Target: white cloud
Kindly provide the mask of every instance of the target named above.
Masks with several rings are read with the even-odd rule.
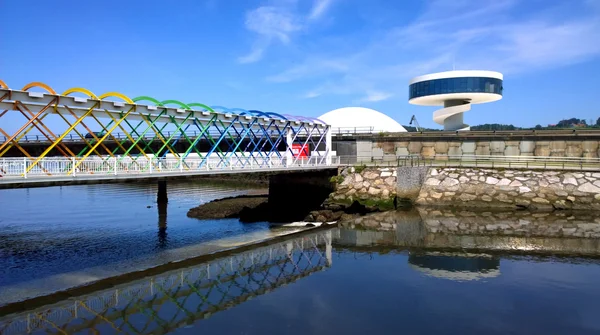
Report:
[[[246,28],[254,33],[258,34],[258,40],[254,42],[252,49],[249,54],[238,58],[239,63],[251,63],[262,59],[264,52],[275,40],[285,44],[289,43],[291,34],[301,29],[301,25],[297,18],[290,11],[284,7],[266,6],[261,6],[247,13],[245,24]]]
[[[266,49],[270,47],[273,43],[278,42],[285,45],[290,43],[292,35],[310,27],[309,22],[313,23],[325,14],[334,0],[314,0],[313,6],[309,14],[303,14],[297,11],[296,4],[297,0],[281,0],[269,6],[261,6],[246,13],[245,25],[246,29],[258,35],[254,43],[251,51],[246,55],[238,58],[239,63],[250,63],[258,61],[262,59]]]
[[[359,100],[362,102],[377,102],[389,99],[393,96],[393,94],[385,92],[377,91],[369,91],[366,96]]]
[[[333,2],[333,0],[314,0],[314,3],[311,11],[308,17],[311,20],[317,19],[324,15],[329,8]]]
[[[355,95],[359,101],[379,101],[396,96],[386,92],[406,92],[407,81],[410,77],[431,72],[455,69],[485,69],[501,71],[510,76],[524,75],[530,72],[556,68],[600,56],[600,13],[597,9],[600,1],[574,0],[565,7],[553,2],[537,2],[546,6],[527,16],[523,15],[523,3],[515,0],[484,0],[473,6],[471,0],[435,0],[429,2],[422,14],[408,24],[391,26],[383,33],[379,32],[369,35],[370,40],[352,35],[340,37],[351,47],[339,51],[326,40],[310,40],[312,49],[306,49],[306,59],[297,62],[290,67],[268,77],[269,81],[284,82],[319,79],[323,82],[308,91],[322,95],[332,94]]]

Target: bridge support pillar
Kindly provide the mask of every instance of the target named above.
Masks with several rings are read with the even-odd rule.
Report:
[[[157,202],[159,204],[164,204],[168,203],[167,183],[167,180],[158,180]]]

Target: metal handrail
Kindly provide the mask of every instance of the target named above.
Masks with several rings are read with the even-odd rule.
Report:
[[[404,155],[400,156],[384,156],[379,159],[372,156],[339,156],[340,165],[352,165],[361,164],[375,166],[426,166],[457,167],[478,167],[501,168],[553,169],[572,170],[600,171],[600,158],[582,157],[529,156],[512,156],[470,155]]]

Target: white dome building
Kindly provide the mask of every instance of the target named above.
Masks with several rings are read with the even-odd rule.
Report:
[[[397,122],[388,116],[382,113],[372,109],[360,107],[345,107],[330,111],[318,117],[318,119],[332,126],[333,133],[342,133],[346,132],[350,133],[369,132],[373,133],[386,132],[406,132],[405,128]]]

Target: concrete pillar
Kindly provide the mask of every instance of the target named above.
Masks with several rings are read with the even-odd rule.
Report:
[[[333,150],[332,143],[332,133],[331,126],[327,126],[326,143],[326,153],[327,157],[326,162],[327,160],[327,165],[331,165],[332,163],[332,154],[333,156],[332,148]],[[315,148],[316,151],[319,148]]]
[[[291,164],[292,161],[293,163],[293,151],[292,153],[293,136],[292,129],[288,129],[286,133],[286,152],[285,156],[286,158],[287,164]]]
[[[159,179],[158,181],[157,202],[159,204],[164,204],[168,203],[167,182],[165,179]]]

